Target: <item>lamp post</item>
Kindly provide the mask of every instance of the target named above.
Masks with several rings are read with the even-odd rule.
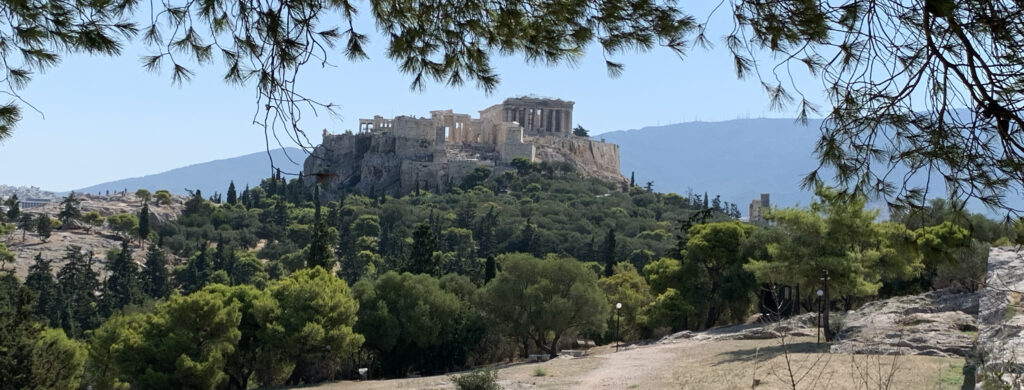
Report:
[[[616,320],[615,332],[616,346],[616,352],[618,352],[619,348],[619,327],[620,309],[622,308],[622,304],[623,303],[619,302],[615,304],[616,312],[615,310]]]
[[[829,282],[830,278],[828,269],[821,269],[821,276],[822,288],[823,320],[822,325],[824,329],[825,341],[827,342],[831,342],[833,338],[830,327],[829,316],[830,305],[829,290]]]
[[[817,298],[817,307],[818,311],[817,316],[817,332],[818,342],[820,345],[821,337],[822,313],[822,309],[821,298],[824,293],[822,289],[818,289],[816,292]]]

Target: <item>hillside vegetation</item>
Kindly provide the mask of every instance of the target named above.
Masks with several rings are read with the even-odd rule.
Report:
[[[760,311],[773,317],[812,309],[811,288],[794,289],[788,302],[773,294],[794,286],[816,286],[821,269],[830,271],[833,309],[849,308],[876,298],[953,285],[975,289],[989,241],[1016,239],[1016,231],[978,216],[955,212],[941,201],[891,222],[875,222],[876,212],[864,209],[864,201],[821,187],[811,208],[773,210],[771,227],[740,223],[735,205],[704,194],[663,194],[638,186],[627,188],[579,176],[563,165],[519,162],[516,170],[497,175],[480,167],[447,194],[419,191],[401,198],[350,193],[338,201],[320,202],[318,190],[273,176],[254,188],[237,189],[232,182],[225,193],[206,198],[197,190],[185,201],[179,219],[156,224],[145,202],[138,214],[99,216],[125,240],[119,249],[109,250],[102,265],[91,252],[69,245],[54,278],[53,259],[37,256],[24,281],[7,272],[0,278],[0,343],[22,357],[0,361],[0,377],[14,378],[1,388],[21,388],[60,380],[67,387],[244,389],[257,386],[300,385],[356,376],[356,368],[368,367],[375,377],[435,374],[542,354],[552,356],[582,338],[602,343],[644,339],[684,329],[698,330],[742,321]],[[14,241],[20,231],[43,237],[50,228],[95,224],[96,216],[86,217],[74,193],[63,201],[55,215],[7,213],[4,236]],[[144,245],[146,258],[141,268],[131,255]],[[44,362],[62,369],[31,370]],[[11,258],[3,245],[0,256]]]

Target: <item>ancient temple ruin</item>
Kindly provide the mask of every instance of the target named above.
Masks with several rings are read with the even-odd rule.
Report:
[[[357,131],[334,134],[324,131],[323,141],[304,162],[304,173],[329,173],[337,179],[326,185],[329,190],[354,190],[366,193],[401,195],[418,188],[441,192],[459,183],[464,176],[478,166],[486,166],[497,172],[508,169],[512,160],[522,158],[532,161],[565,161],[573,165],[580,174],[623,182],[619,167],[618,145],[572,135],[572,101],[531,97],[509,98],[479,112],[479,118],[449,110],[432,110],[429,117],[398,116],[394,118],[375,117],[359,120]]]

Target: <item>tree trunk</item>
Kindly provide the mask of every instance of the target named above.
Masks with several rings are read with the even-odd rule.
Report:
[[[549,352],[549,356],[552,358],[556,358],[558,355],[557,346],[560,339],[560,334],[556,332],[551,343],[550,351]]]

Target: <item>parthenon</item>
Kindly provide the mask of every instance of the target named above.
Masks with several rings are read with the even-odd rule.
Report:
[[[503,102],[479,111],[481,119],[490,119],[493,123],[508,122],[516,122],[523,128],[526,135],[552,136],[570,136],[572,129],[572,113],[574,102],[557,99],[547,99],[530,97],[508,98]]]

